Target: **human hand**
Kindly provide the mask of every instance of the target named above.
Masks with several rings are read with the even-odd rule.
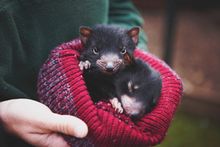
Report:
[[[67,135],[71,135],[80,138],[82,138],[86,136],[88,132],[88,128],[86,124],[81,120],[75,117],[67,115],[61,115],[53,113],[48,107],[43,104],[33,100],[25,99],[16,99],[0,102],[0,119],[8,132],[15,134],[27,142],[35,146],[45,147],[60,146],[64,147],[68,147],[68,145],[62,137],[58,133],[62,133]]]

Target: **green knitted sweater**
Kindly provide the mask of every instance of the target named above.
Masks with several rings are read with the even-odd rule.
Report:
[[[78,37],[79,26],[83,25],[88,26],[92,26],[96,24],[118,24],[124,27],[130,27],[136,25],[142,25],[143,21],[140,16],[137,10],[129,0],[0,0],[0,101],[16,98],[26,98],[37,99],[36,88],[37,75],[42,64],[46,59],[51,49],[64,42],[70,41],[74,38]],[[0,145],[5,147],[22,146],[22,147],[29,146],[20,140],[15,138],[4,132],[1,123],[0,125]],[[146,50],[146,39],[143,32],[141,33],[139,47]]]
[[[96,24],[118,24],[124,27],[130,27],[136,25],[142,25],[143,21],[138,12],[131,2],[128,0],[1,0],[0,3],[0,101],[14,98],[23,97],[34,99],[37,99],[36,92],[36,83],[38,72],[40,67],[47,57],[51,49],[63,42],[67,42],[74,38],[78,37],[79,26],[83,25],[88,26],[92,26]],[[141,33],[139,47],[146,50],[146,40],[143,32]]]

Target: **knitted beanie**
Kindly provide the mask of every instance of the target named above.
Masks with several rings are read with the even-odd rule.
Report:
[[[127,146],[125,147],[134,146],[150,146],[158,144],[163,140],[180,100],[182,93],[182,84],[180,79],[176,73],[172,70],[161,60],[149,53],[136,49],[134,55],[146,62],[161,74],[162,82],[162,86],[161,95],[156,106],[154,107],[152,111],[139,120],[134,122],[125,114],[120,114],[114,110],[109,102],[103,101],[97,103],[93,103],[85,85],[82,73],[78,66],[79,63],[78,58],[82,49],[82,45],[80,39],[76,39],[69,42],[62,44],[51,51],[50,55],[40,70],[38,81],[38,93],[40,101],[49,107],[53,112],[61,114],[67,114],[75,116],[83,120],[88,125],[89,131],[88,135],[84,138],[80,139],[70,136],[63,135],[67,142],[72,146],[93,146],[108,147]]]

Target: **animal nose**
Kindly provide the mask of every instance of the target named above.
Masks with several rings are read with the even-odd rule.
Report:
[[[113,67],[106,67],[106,71],[108,72],[112,72],[113,71]]]
[[[114,66],[112,62],[106,64],[106,69],[108,72],[112,72],[114,68]]]

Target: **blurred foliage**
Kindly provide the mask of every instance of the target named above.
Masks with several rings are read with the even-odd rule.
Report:
[[[216,122],[207,118],[196,117],[183,112],[177,112],[177,113],[168,131],[167,135],[164,140],[161,144],[156,146],[157,147],[216,147],[220,146],[220,127],[219,122]]]

